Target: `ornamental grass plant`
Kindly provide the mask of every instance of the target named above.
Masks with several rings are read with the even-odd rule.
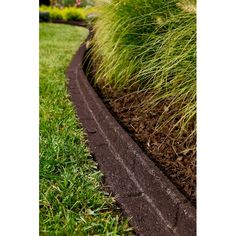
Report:
[[[196,123],[195,125],[196,113],[196,0],[96,0],[96,5],[99,15],[94,25],[94,37],[91,50],[93,61],[96,65],[95,83],[99,84],[104,88],[108,87],[115,91],[125,91],[126,94],[133,93],[141,93],[145,95],[142,104],[140,104],[140,109],[148,111],[156,108],[159,104],[166,103],[162,116],[158,117],[157,126],[157,130],[169,122],[174,122],[173,129],[178,129],[178,135],[188,132],[188,137],[195,135]],[[163,114],[168,112],[168,120]]]

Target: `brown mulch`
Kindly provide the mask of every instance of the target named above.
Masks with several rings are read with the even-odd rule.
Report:
[[[178,129],[173,129],[174,124],[178,121],[169,122],[161,128],[157,129],[159,120],[158,118],[162,115],[162,120],[163,122],[168,119],[169,114],[166,110],[167,104],[160,104],[152,109],[147,111],[141,108],[142,101],[145,99],[145,95],[141,93],[126,94],[116,93],[110,89],[95,87],[100,96],[116,118],[134,139],[143,149],[147,154],[157,165],[171,180],[187,198],[191,201],[194,206],[196,206],[196,136],[194,135],[187,139],[187,133],[179,136]],[[190,127],[188,132],[192,132]]]

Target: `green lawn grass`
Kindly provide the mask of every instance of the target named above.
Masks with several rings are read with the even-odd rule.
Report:
[[[101,189],[102,174],[98,169],[96,164],[91,158],[88,150],[85,145],[86,140],[82,129],[77,122],[75,112],[68,96],[66,86],[65,71],[73,54],[86,37],[88,33],[87,29],[65,25],[45,24],[40,24],[40,235],[131,235],[132,233],[126,220],[123,219],[119,210],[115,204],[114,199]]]

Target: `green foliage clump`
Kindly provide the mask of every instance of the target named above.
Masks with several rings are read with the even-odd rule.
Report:
[[[75,20],[73,21],[80,20],[85,20],[86,18],[86,16],[84,10],[81,8],[68,7],[63,9],[63,19],[66,20]]]
[[[84,9],[83,8],[71,7],[66,7],[62,8],[49,6],[41,6],[40,9],[40,11],[46,12],[45,11],[49,12],[50,18],[52,20],[64,20],[68,21],[72,20],[73,21],[82,20],[86,20],[86,14]]]
[[[167,102],[169,111],[176,111],[170,112],[169,121],[172,121],[178,118],[178,125],[181,131],[187,129],[190,123],[195,123],[196,109],[196,4],[195,0],[116,0],[111,1],[105,0],[97,0],[96,5],[100,15],[94,25],[95,33],[92,50],[94,61],[99,61],[98,72],[96,75],[96,82],[111,86],[117,90],[125,90],[129,92],[145,92],[147,96],[142,105],[144,109],[152,108],[162,102]],[[193,128],[193,133],[195,132],[195,128]]]
[[[55,20],[62,20],[63,18],[63,12],[62,10],[58,8],[53,7],[49,9],[50,17],[50,19]]]

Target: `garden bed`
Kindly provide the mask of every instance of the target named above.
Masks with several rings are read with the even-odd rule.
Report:
[[[139,93],[135,92],[131,94],[129,93],[115,91],[108,87],[104,87],[101,85],[92,83],[93,79],[93,74],[97,72],[95,66],[91,66],[90,53],[87,53],[86,60],[84,63],[84,68],[89,79],[94,88],[97,92],[104,103],[116,119],[129,134],[134,139],[150,158],[171,180],[178,188],[191,202],[196,207],[196,139],[194,135],[187,139],[185,135],[178,136],[178,128],[176,132],[174,126],[178,119],[171,122],[167,122],[161,129],[157,130],[156,128],[158,119],[161,115],[163,121],[168,120],[169,112],[167,109],[168,105],[168,101],[159,104],[159,105],[148,111],[143,110],[141,105],[144,99],[149,97],[144,93]],[[191,128],[195,125],[193,123]]]
[[[154,1],[131,0],[127,1],[116,0],[97,5],[100,15],[93,24],[94,36],[91,42],[91,57],[88,62],[91,83],[112,113],[129,134],[157,165],[192,203],[196,206],[196,4],[195,0],[186,1],[178,0],[165,2],[161,1]]]

